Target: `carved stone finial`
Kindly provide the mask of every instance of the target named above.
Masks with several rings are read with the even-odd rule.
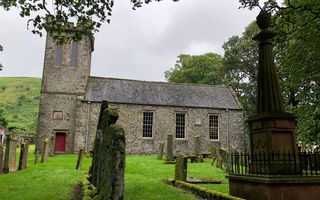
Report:
[[[271,25],[271,14],[269,12],[262,10],[256,18],[256,22],[258,26],[261,30],[265,30],[269,28]]]

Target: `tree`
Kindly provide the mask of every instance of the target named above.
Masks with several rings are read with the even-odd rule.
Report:
[[[192,55],[182,54],[177,57],[179,58],[176,62],[175,67],[165,72],[165,77],[169,82],[184,83],[213,84],[211,85],[222,84],[223,77],[222,68],[223,64],[221,56],[215,53],[208,53],[201,55]]]
[[[274,6],[273,26],[277,35],[274,49],[276,65],[287,109],[296,115],[298,122],[298,139],[303,146],[307,146],[311,144],[320,144],[320,72],[319,68],[320,60],[320,52],[317,50],[320,45],[319,28],[320,22],[319,18],[320,2],[316,0],[309,0],[307,1],[286,1],[283,7]],[[229,39],[224,45],[225,53],[224,58],[225,64],[226,76],[240,96],[240,100],[244,106],[244,110],[250,114],[254,107],[248,107],[254,102],[255,78],[252,74],[254,71],[257,61],[257,44],[250,40],[254,34],[249,35],[248,26],[241,37],[235,36]],[[259,1],[248,1],[247,2],[256,3]],[[261,8],[266,10],[266,7]]]
[[[5,127],[9,126],[8,125],[8,122],[6,118],[5,117],[5,111],[4,107],[0,106],[0,126]]]
[[[86,33],[97,32],[104,22],[110,22],[110,18],[112,14],[112,10],[115,0],[60,0],[44,1],[46,0],[0,0],[0,6],[7,10],[14,7],[18,8],[20,11],[20,17],[29,17],[28,24],[32,26],[32,32],[41,36],[44,30],[50,34],[55,33],[54,36],[63,41],[67,39],[74,39],[79,40],[83,34],[77,34],[67,35],[61,34],[65,27],[68,27],[70,19],[75,19],[81,27],[82,32]],[[153,1],[151,0],[130,0],[134,9],[141,7],[144,3],[147,4]],[[153,0],[158,2],[163,0]],[[171,0],[176,2],[177,0]]]
[[[231,84],[238,96],[240,101],[243,106],[245,116],[249,116],[253,114],[255,110],[256,82],[256,73],[258,61],[258,46],[257,42],[252,40],[253,36],[257,34],[259,30],[255,22],[251,22],[245,29],[242,36],[232,36],[228,41],[223,44],[224,54],[224,66],[225,80],[224,80],[226,84]]]

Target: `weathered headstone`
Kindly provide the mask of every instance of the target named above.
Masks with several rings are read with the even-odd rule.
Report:
[[[42,153],[41,163],[45,163],[47,162],[50,149],[49,146],[49,140],[50,139],[46,138],[43,144],[43,148]]]
[[[83,158],[84,157],[83,148],[80,148],[79,150],[77,162],[76,168],[78,171],[81,167]]]
[[[101,134],[100,139],[96,137],[93,161],[92,166],[92,180],[104,200],[122,200],[124,193],[124,183],[125,161],[125,136],[123,128],[120,126],[115,124],[118,118],[118,114],[116,110],[112,109],[108,109],[107,106],[103,109],[103,105],[106,105],[106,102],[103,102],[99,118],[98,129]]]
[[[203,162],[203,160],[201,156],[200,157],[201,151],[201,139],[199,135],[196,135],[194,138],[194,154],[196,157],[194,161],[197,162]]]
[[[56,138],[52,137],[50,139],[50,156],[54,156],[55,148],[55,139]]]
[[[180,155],[179,155],[176,160],[175,171],[175,180],[184,181],[188,180],[187,179],[187,164],[188,158],[186,156]]]
[[[20,154],[19,163],[18,170],[22,170],[27,168],[27,160],[28,156],[29,142],[26,140],[21,143],[21,147]]]
[[[100,145],[102,136],[103,122],[103,117],[104,111],[108,108],[108,104],[107,101],[102,101],[99,116],[98,125],[94,142],[93,153],[92,165],[90,169],[92,171],[88,173],[90,173],[92,178],[92,184],[96,186],[98,185],[98,184],[99,178],[98,180],[99,174],[100,154],[99,149],[100,151]]]
[[[226,171],[229,172],[230,172],[232,167],[230,159],[230,155],[227,149],[221,148],[219,149],[219,153],[222,159],[222,161]]]
[[[167,159],[165,160],[169,161],[173,161],[174,160],[173,153],[173,136],[172,134],[168,134],[167,137]]]
[[[3,172],[3,163],[4,165],[3,161],[4,163],[3,158],[3,145],[4,144],[0,143],[0,174],[4,173]]]
[[[164,143],[160,143],[158,153],[158,159],[161,160],[162,160],[163,157]]]
[[[16,156],[17,140],[12,138],[11,136],[8,136],[6,142],[6,149],[5,154],[4,165],[3,172],[6,173],[14,172],[16,169]]]
[[[122,200],[124,192],[125,155],[125,141],[124,130],[119,125],[111,124],[105,134],[103,136],[103,143],[100,153],[100,155],[103,159],[100,160],[100,177],[98,189],[101,195],[105,197],[104,199],[111,200]]]

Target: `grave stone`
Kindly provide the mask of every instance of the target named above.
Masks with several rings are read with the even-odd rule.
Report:
[[[54,156],[55,148],[55,139],[56,138],[52,137],[50,139],[50,156]]]
[[[230,155],[227,149],[221,148],[219,150],[219,154],[221,157],[224,167],[226,171],[226,172],[230,172],[232,167],[230,159]]]
[[[46,138],[43,144],[43,148],[42,153],[41,163],[46,163],[48,159],[48,155],[50,150],[49,144],[49,140],[50,139]]]
[[[21,142],[21,147],[20,154],[19,163],[18,170],[22,170],[27,168],[27,162],[28,154],[29,144],[28,140]]]
[[[167,137],[167,161],[172,161],[174,160],[173,153],[173,136],[172,134],[168,134]]]
[[[194,154],[196,157],[194,161],[195,162],[203,162],[203,160],[200,155],[201,153],[201,139],[199,135],[196,135],[194,138]]]
[[[187,179],[187,165],[188,157],[181,155],[179,155],[176,160],[175,171],[175,180],[184,181],[188,180]]]
[[[83,148],[80,148],[79,151],[77,162],[76,168],[78,171],[81,167],[83,158],[84,157]]]
[[[160,143],[159,148],[158,155],[158,159],[161,160],[162,160],[163,157],[164,143]]]
[[[3,163],[4,165],[3,161],[4,163],[3,158],[3,145],[4,144],[0,143],[0,174],[4,173],[3,172]]]
[[[109,108],[104,111],[103,116],[102,123],[103,121],[102,130],[102,135],[99,152],[100,160],[100,168],[98,184],[97,188],[102,196],[107,200],[118,200],[123,199],[124,189],[125,158],[125,136],[123,128],[120,126],[115,124],[118,118],[118,114],[117,111]]]
[[[4,163],[4,167],[3,172],[6,173],[14,172],[16,169],[16,150],[18,141],[15,139],[11,137],[13,136],[8,136],[6,142],[6,147]]]

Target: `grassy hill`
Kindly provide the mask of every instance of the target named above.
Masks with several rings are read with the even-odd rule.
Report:
[[[16,127],[24,132],[28,134],[35,134],[39,106],[39,102],[41,83],[41,78],[16,77],[0,77],[0,106],[5,110],[4,115],[8,122],[8,127]]]

